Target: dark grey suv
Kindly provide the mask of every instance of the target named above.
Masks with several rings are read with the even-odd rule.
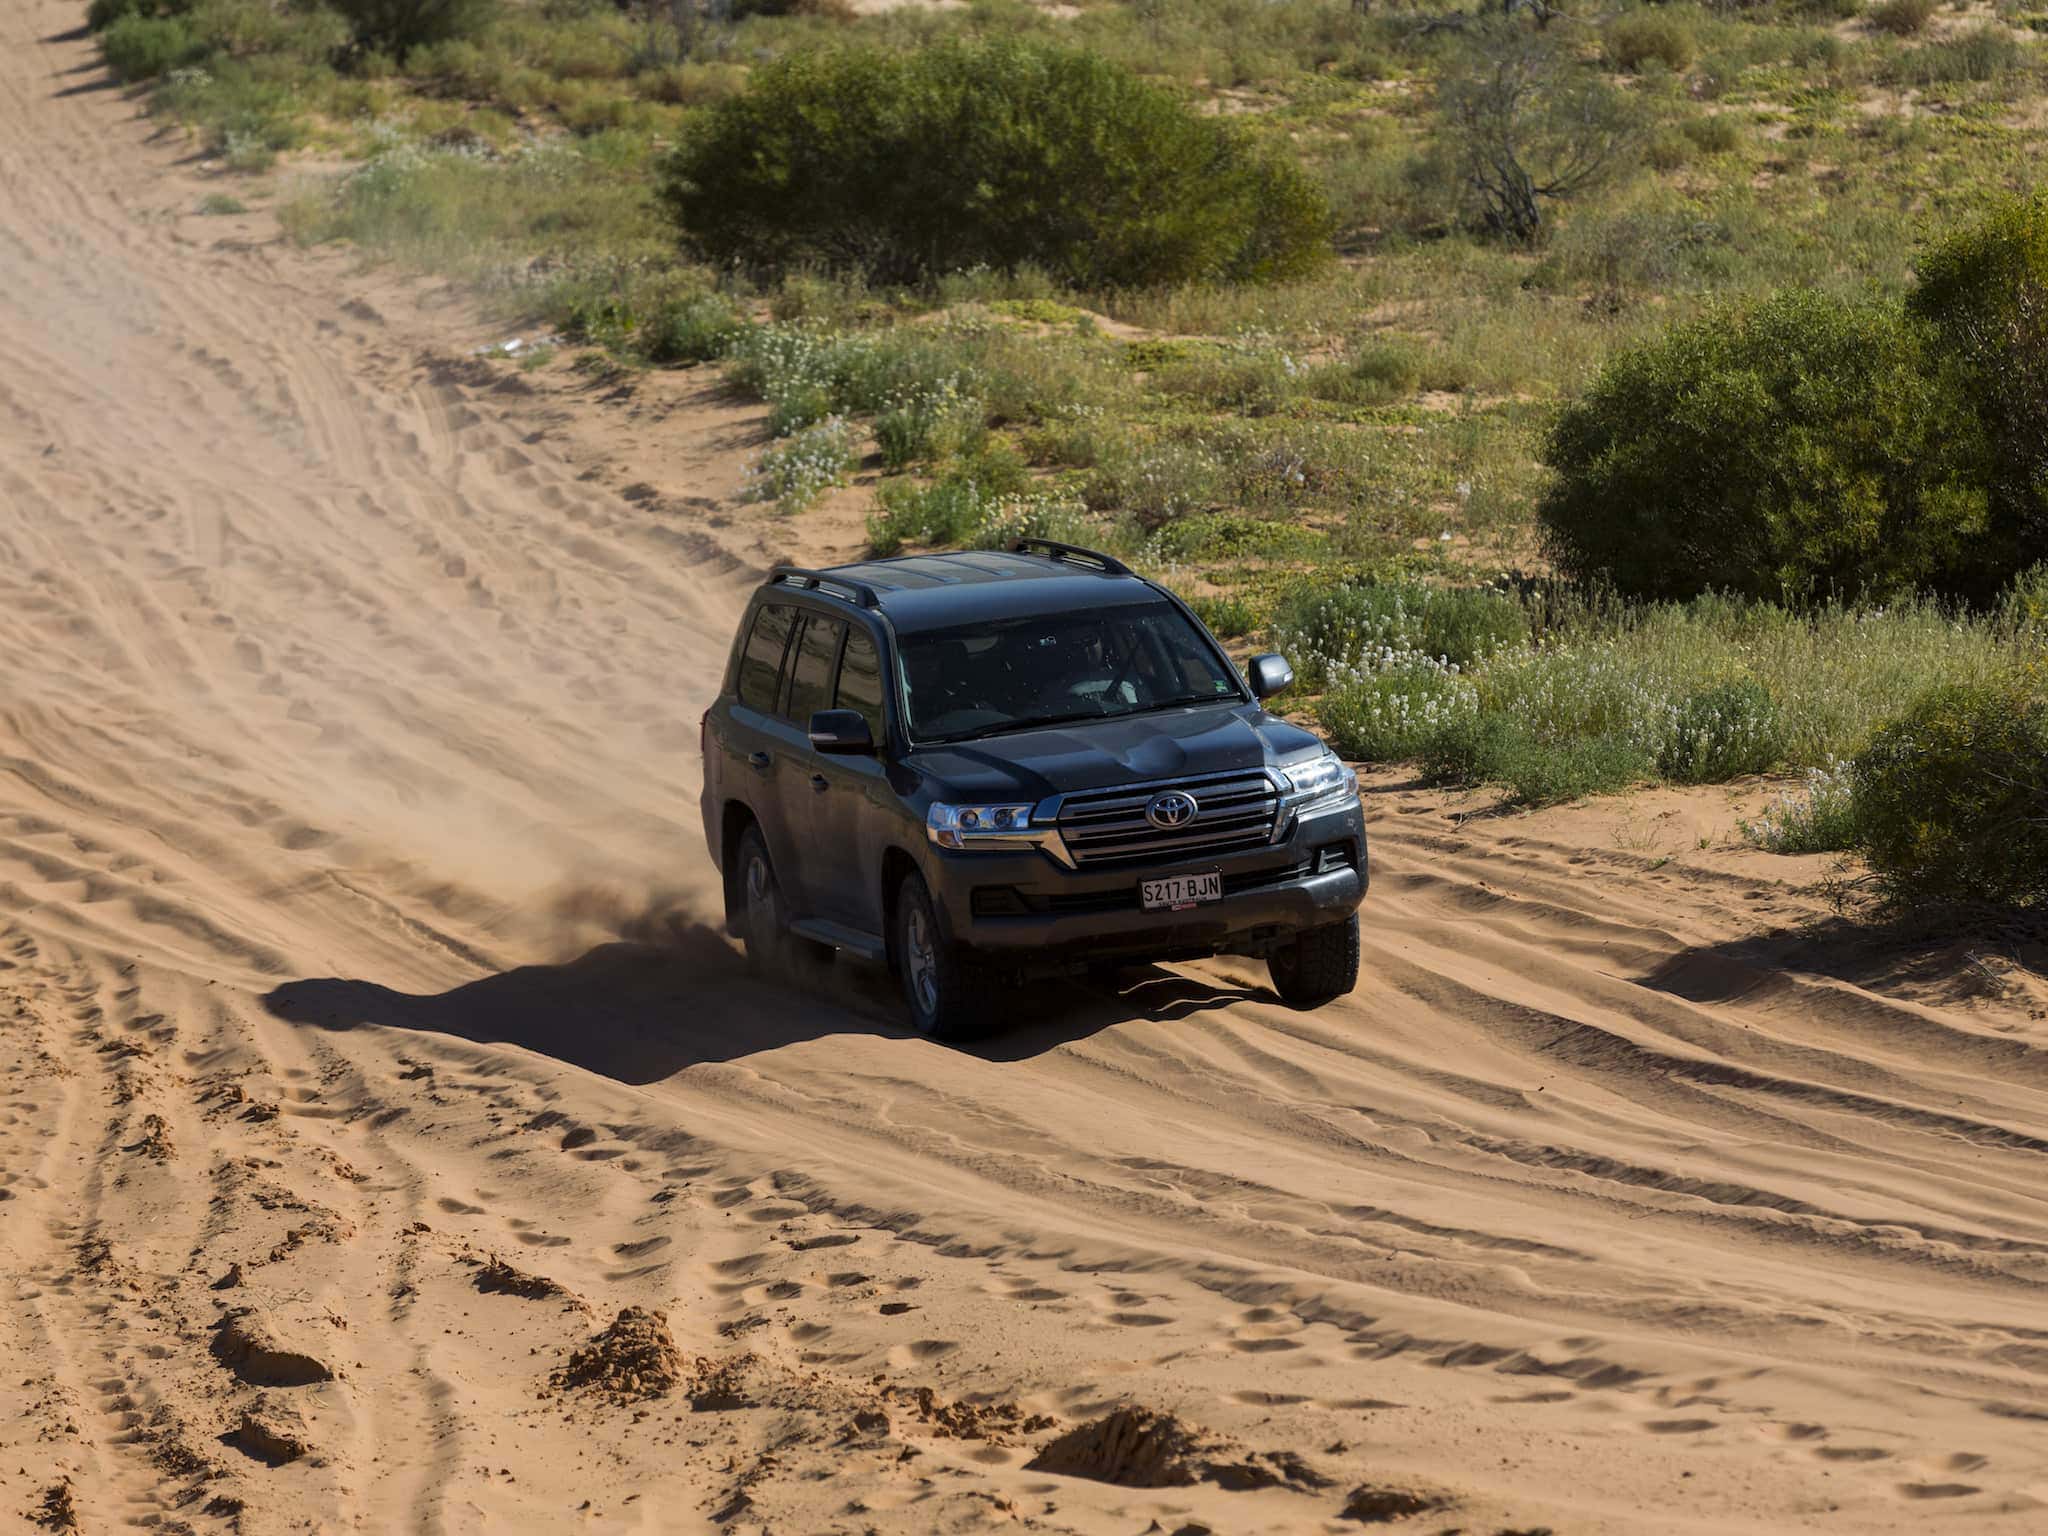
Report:
[[[1367,845],[1355,774],[1314,736],[1266,712],[1259,702],[1293,681],[1278,655],[1253,657],[1246,680],[1184,603],[1108,556],[1033,539],[1010,551],[925,555],[814,570],[778,567],[748,605],[717,701],[703,718],[705,832],[724,881],[726,917],[756,963],[774,967],[791,944],[807,942],[887,965],[900,979],[914,1024],[935,1037],[964,1033],[986,1020],[992,988],[1023,973],[1229,953],[1265,957],[1276,990],[1288,1004],[1311,1008],[1353,988],[1360,959],[1356,910],[1367,888]]]

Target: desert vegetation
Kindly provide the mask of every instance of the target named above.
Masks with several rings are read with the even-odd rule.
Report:
[[[2048,17],[2028,1],[1804,0],[1586,8],[1292,0],[1109,0],[1053,10],[1002,0],[856,16],[831,0],[294,0],[95,0],[105,56],[310,240],[348,239],[391,260],[453,274],[568,339],[561,365],[605,372],[708,366],[770,408],[752,491],[764,516],[800,519],[824,497],[857,499],[877,554],[1046,534],[1106,544],[1184,590],[1221,634],[1293,652],[1308,711],[1347,753],[1537,803],[1646,782],[1797,776],[1751,836],[1784,851],[1859,848],[1892,896],[2038,905],[2045,887],[2018,852],[2045,821],[2038,764],[2048,533],[2048,208],[2037,185]],[[301,176],[277,159],[304,149],[353,169]]]

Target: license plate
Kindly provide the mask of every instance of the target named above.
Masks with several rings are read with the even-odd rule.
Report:
[[[1222,878],[1219,870],[1203,873],[1144,880],[1140,883],[1141,903],[1146,910],[1185,910],[1198,904],[1219,900],[1222,894]]]

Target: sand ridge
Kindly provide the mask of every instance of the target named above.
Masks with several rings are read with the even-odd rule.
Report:
[[[1974,1531],[2037,1531],[2048,1516],[2048,1044],[2038,987],[1984,953],[1926,965],[1848,936],[1811,885],[1820,869],[1726,846],[1742,798],[1717,789],[1509,818],[1377,777],[1365,980],[1353,998],[1309,1016],[1278,1007],[1256,965],[1226,960],[1020,994],[1008,1031],[961,1051],[907,1037],[880,983],[841,967],[760,985],[713,927],[696,810],[696,720],[776,524],[736,500],[761,417],[688,374],[648,381],[626,409],[467,355],[482,332],[434,292],[194,216],[200,176],[98,77],[73,4],[27,0],[0,23],[0,1222],[0,1517],[62,1530],[1337,1531],[1918,1531],[1935,1512]]]

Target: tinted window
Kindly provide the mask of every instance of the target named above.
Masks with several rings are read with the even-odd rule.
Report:
[[[787,606],[769,605],[758,609],[740,668],[738,693],[740,702],[754,709],[772,713],[778,696],[783,657],[795,614]]]
[[[840,641],[846,627],[837,620],[811,616],[806,621],[798,642],[792,672],[787,716],[800,726],[805,726],[814,712],[830,707],[832,678]]]
[[[874,741],[879,744],[884,740],[883,685],[877,652],[870,635],[855,627],[849,631],[838,678],[835,702],[836,707],[858,711],[866,720]]]
[[[1086,610],[904,635],[900,640],[913,733],[923,740],[967,739],[978,735],[1176,707],[1236,700],[1243,696],[1234,674],[1214,653],[1177,608],[1165,602],[1104,610]]]

